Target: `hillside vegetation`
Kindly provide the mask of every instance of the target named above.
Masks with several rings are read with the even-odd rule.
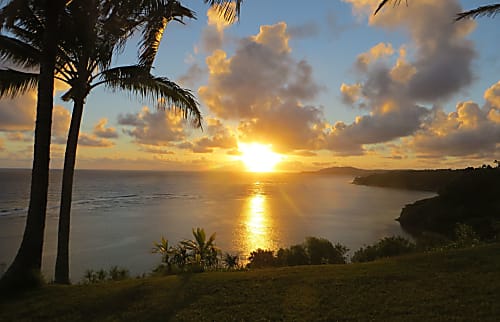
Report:
[[[88,285],[63,286],[49,285],[33,292],[15,297],[6,293],[0,303],[0,321],[168,321],[265,321],[269,320],[306,321],[444,321],[496,321],[500,315],[500,244],[491,244],[486,246],[459,250],[412,255],[362,264],[303,266],[233,272],[214,272],[139,279]]]
[[[415,236],[419,235],[424,232],[431,232],[441,234],[448,237],[452,236],[457,223],[465,224],[472,227],[482,240],[497,240],[500,236],[500,168],[484,167],[475,169],[471,168],[456,170],[420,170],[394,171],[355,178],[354,183],[358,184],[410,189],[434,191],[438,193],[436,197],[420,200],[404,207],[398,219],[403,229]]]

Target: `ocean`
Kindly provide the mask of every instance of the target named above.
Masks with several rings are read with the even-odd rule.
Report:
[[[300,243],[308,236],[322,237],[346,245],[352,252],[385,236],[406,235],[395,220],[404,205],[433,195],[433,193],[353,185],[351,176],[271,173],[267,174],[202,172],[112,171],[77,170],[75,174],[72,211],[70,269],[73,282],[79,282],[87,269],[107,269],[114,265],[129,269],[132,275],[147,273],[161,261],[159,255],[150,253],[154,242],[164,237],[172,244],[192,237],[191,228],[202,227],[209,234],[217,232],[216,243],[223,251],[240,255],[243,259],[256,248],[275,249]],[[12,169],[0,169],[0,270],[5,268],[13,259],[21,241],[25,223],[29,196],[30,170]],[[43,272],[48,280],[52,279],[56,250],[58,211],[62,171],[52,169],[50,178],[47,220],[43,264]]]

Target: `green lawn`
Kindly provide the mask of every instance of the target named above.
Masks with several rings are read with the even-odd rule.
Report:
[[[500,317],[500,243],[471,249],[408,256],[365,264],[306,266],[224,273],[220,272],[140,279],[91,285],[59,286],[51,285],[15,298],[3,299],[0,303],[0,321],[164,321],[168,320],[185,321],[269,321],[281,320],[336,321],[498,321]]]

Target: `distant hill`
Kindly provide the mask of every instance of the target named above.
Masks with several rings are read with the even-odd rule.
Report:
[[[374,186],[396,188],[415,190],[430,191],[437,192],[442,187],[446,185],[462,175],[466,171],[470,171],[467,169],[460,170],[442,169],[438,169],[434,170],[394,170],[376,173],[363,176],[357,176],[352,183],[360,185]]]
[[[342,175],[361,176],[365,176],[376,173],[385,172],[385,170],[369,170],[361,169],[353,167],[331,167],[327,168],[321,169],[317,171],[306,172],[309,173],[324,175]]]

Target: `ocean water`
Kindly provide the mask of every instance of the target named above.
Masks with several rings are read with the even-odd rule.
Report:
[[[352,177],[308,174],[277,174],[121,171],[77,170],[75,175],[71,227],[71,275],[73,281],[79,281],[87,269],[107,268],[117,265],[128,268],[132,274],[148,273],[160,260],[159,256],[151,253],[153,242],[165,237],[173,244],[191,237],[191,228],[202,227],[209,234],[217,232],[216,243],[224,252],[237,253],[243,258],[256,248],[275,249],[302,242],[306,236],[324,237],[334,242],[341,242],[353,251],[364,245],[372,243],[385,236],[405,234],[395,220],[404,205],[433,195],[424,192],[351,185]],[[22,238],[28,205],[30,170],[0,169],[0,265],[5,267],[13,260]],[[43,270],[48,280],[52,277],[56,251],[58,208],[60,191],[61,171],[52,170],[50,180]]]

